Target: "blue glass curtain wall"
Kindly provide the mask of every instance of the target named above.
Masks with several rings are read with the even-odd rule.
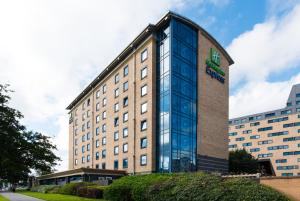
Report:
[[[159,31],[157,37],[157,45],[158,49],[157,54],[157,63],[158,67],[157,76],[157,99],[159,104],[157,106],[158,116],[158,144],[157,148],[158,152],[158,172],[174,172],[191,171],[196,170],[196,155],[197,103],[197,31],[180,22],[175,19],[171,19],[170,23],[164,28]]]

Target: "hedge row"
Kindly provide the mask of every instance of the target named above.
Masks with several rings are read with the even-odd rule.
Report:
[[[55,193],[69,195],[76,195],[81,197],[92,198],[103,198],[103,192],[105,188],[104,186],[99,186],[93,183],[83,182],[79,182],[77,183],[69,183],[61,186],[55,185],[42,185],[31,188],[31,191],[35,192],[48,193]]]
[[[104,192],[104,198],[111,201],[188,201],[256,201],[286,201],[290,200],[280,193],[272,189],[250,180],[238,178],[222,180],[222,178],[214,175],[203,173],[184,173],[180,174],[155,174],[136,176],[128,176],[114,181]]]

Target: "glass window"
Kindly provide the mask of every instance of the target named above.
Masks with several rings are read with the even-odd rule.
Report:
[[[116,146],[114,148],[114,155],[118,155],[119,153],[119,148],[120,147]]]
[[[103,124],[102,127],[102,133],[105,133],[106,131],[106,124]]]
[[[106,149],[105,149],[103,150],[102,151],[102,158],[106,158]]]
[[[97,139],[96,142],[96,148],[98,148],[100,146],[99,139]]]
[[[141,54],[141,62],[144,62],[148,57],[148,51],[146,48]]]
[[[145,85],[141,87],[141,96],[145,96],[147,93],[147,85]]]
[[[75,132],[75,137],[78,133],[78,129],[75,129],[74,134]]]
[[[123,100],[123,107],[129,106],[128,105],[128,97],[124,97]]]
[[[117,131],[115,132],[114,133],[114,139],[116,142],[119,138],[119,132]]]
[[[119,124],[119,117],[115,117],[114,120],[114,127],[117,127]]]
[[[78,155],[78,149],[76,147],[75,151],[75,155]]]
[[[90,140],[90,133],[87,133],[87,140]]]
[[[90,144],[87,144],[87,151],[90,151]]]
[[[114,94],[115,98],[119,96],[119,88],[117,88],[116,90],[115,88]]]
[[[128,75],[129,69],[128,65],[124,67],[123,72],[124,77]]]
[[[90,121],[88,121],[87,124],[87,128],[90,128]]]
[[[141,131],[143,131],[147,129],[147,120],[143,120],[142,122],[141,120]]]
[[[126,144],[123,144],[123,153],[127,153],[128,151],[128,143],[124,143]]]
[[[100,96],[100,91],[99,89],[96,93],[96,98],[99,98]]]
[[[78,160],[76,158],[75,160],[75,165],[77,165],[78,164]]]
[[[116,103],[114,106],[114,110],[115,112],[119,111],[119,103]]]
[[[76,138],[74,141],[75,146],[76,145],[78,145],[78,142]]]
[[[119,81],[119,74],[116,74],[115,77],[115,83],[118,83]]]
[[[106,111],[103,111],[102,114],[102,119],[106,119]]]
[[[98,114],[96,117],[96,123],[99,123],[100,121],[100,116]]]
[[[141,138],[140,145],[141,149],[148,147],[147,146],[147,138]]]
[[[106,84],[105,83],[102,87],[102,91],[104,95],[105,94],[107,90]]]
[[[105,98],[103,98],[102,103],[103,106],[106,106],[107,102],[107,99]]]
[[[129,117],[128,116],[128,112],[125,112],[123,115],[123,122],[127,122]]]
[[[97,127],[95,133],[96,131],[96,136],[99,135],[100,131],[99,127]]]
[[[128,137],[128,128],[124,128],[123,131],[123,135],[124,139],[126,137]]]
[[[117,170],[118,168],[118,160],[115,160],[114,163],[114,169]]]
[[[147,67],[144,67],[141,71],[141,79],[145,79],[143,78],[147,77]]]
[[[83,135],[82,138],[82,142],[85,142],[85,135]]]
[[[103,137],[102,140],[102,145],[106,145],[106,137]]]
[[[96,152],[96,160],[99,160],[99,152]]]
[[[128,159],[126,158],[127,159],[123,159],[123,167],[124,169],[128,168]]]
[[[141,112],[142,114],[146,112],[147,112],[147,102],[146,102],[142,104],[141,107]]]
[[[85,131],[85,124],[83,124],[82,127],[82,131]]]
[[[82,148],[82,153],[85,153],[85,145],[83,145]]]
[[[140,160],[140,165],[143,166],[147,165],[147,155],[141,155]]]
[[[124,92],[128,90],[128,81],[127,81],[123,83],[123,90]]]
[[[97,103],[96,106],[96,111],[99,111],[100,109],[100,103]]]
[[[82,164],[86,163],[85,162],[85,158],[86,157],[82,156]]]
[[[90,162],[90,155],[87,155],[87,162]]]
[[[102,163],[102,169],[106,169],[106,163]]]

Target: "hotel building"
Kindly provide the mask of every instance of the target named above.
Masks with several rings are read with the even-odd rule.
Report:
[[[300,84],[293,86],[285,107],[282,109],[236,118],[229,121],[229,150],[240,149],[244,148],[249,151],[252,155],[260,160],[263,159],[270,159],[272,165],[276,176],[300,176],[300,171],[299,167],[300,163]]]
[[[169,12],[154,25],[150,24],[84,89],[67,108],[70,114],[69,125],[69,169],[86,168],[117,170],[124,170],[131,174],[158,172],[172,172],[204,170],[209,171],[228,172],[228,91],[229,67],[233,62],[229,55],[213,37],[197,24],[186,18],[172,12]]]

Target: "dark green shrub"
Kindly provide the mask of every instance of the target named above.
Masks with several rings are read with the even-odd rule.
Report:
[[[92,198],[103,198],[103,195],[104,187],[98,186],[83,186],[85,187],[80,187],[77,192],[77,195],[81,197]]]
[[[77,183],[69,183],[64,185],[59,189],[58,193],[62,194],[71,195],[76,195],[79,188],[81,187],[88,186],[92,186],[97,184],[85,182],[79,182]]]
[[[228,179],[223,182],[223,185],[225,189],[226,194],[223,196],[222,200],[227,201],[235,200],[238,201],[274,201],[272,200],[281,201],[288,201],[289,199],[279,192],[269,187],[262,185],[261,185],[254,181],[252,181],[248,179],[239,178],[236,178],[232,179]]]

